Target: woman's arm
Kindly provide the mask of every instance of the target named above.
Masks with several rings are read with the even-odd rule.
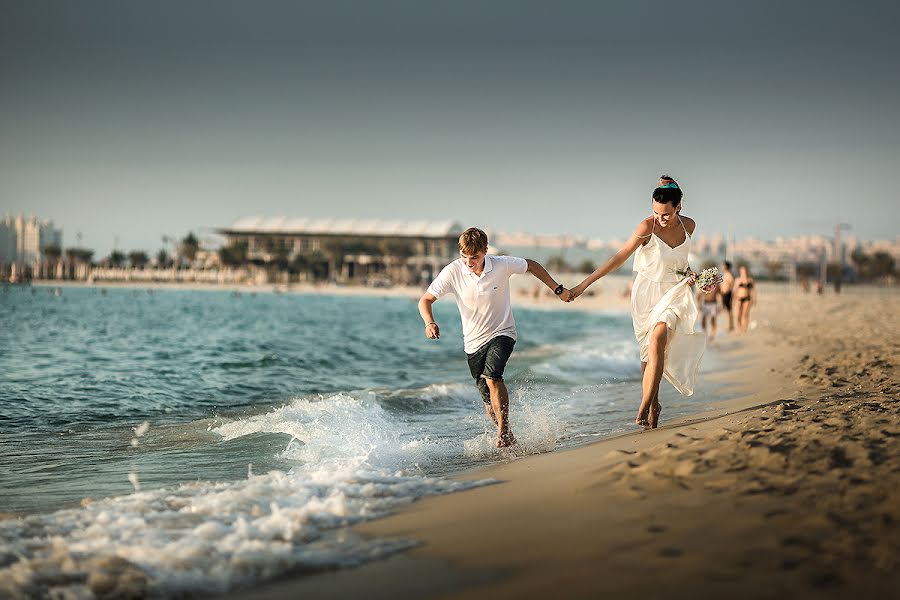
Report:
[[[619,250],[619,251],[598,268],[578,285],[571,289],[572,294],[576,298],[582,294],[591,285],[599,279],[622,266],[627,259],[635,252],[637,248],[645,242],[651,231],[652,221],[648,219],[641,222],[628,240]]]

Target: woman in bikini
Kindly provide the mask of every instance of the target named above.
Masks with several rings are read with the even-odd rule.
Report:
[[[749,316],[751,307],[756,304],[756,293],[754,280],[750,277],[748,267],[742,264],[739,268],[739,276],[735,281],[734,289],[737,318],[737,328],[739,334],[747,334],[749,323]]]
[[[642,377],[642,398],[635,422],[647,428],[657,428],[660,414],[659,387],[663,375],[683,395],[692,395],[705,345],[705,335],[693,332],[700,315],[697,301],[689,286],[695,282],[688,265],[691,240],[696,224],[694,220],[681,215],[682,190],[673,178],[663,175],[652,193],[651,205],[653,214],[640,222],[629,239],[617,253],[576,286],[564,300],[570,301],[581,295],[594,282],[617,269],[635,252],[634,269],[637,273],[631,293],[631,310],[635,334],[640,346]],[[688,276],[677,272],[688,272]]]

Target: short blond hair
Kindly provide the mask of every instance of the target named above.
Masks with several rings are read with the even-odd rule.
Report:
[[[487,253],[488,247],[488,238],[484,231],[478,228],[472,227],[463,232],[459,239],[458,243],[460,252],[470,256],[482,252]]]

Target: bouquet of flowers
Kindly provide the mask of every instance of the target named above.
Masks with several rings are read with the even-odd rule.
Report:
[[[686,276],[696,275],[695,281],[702,291],[709,292],[721,283],[723,279],[716,267],[713,267],[702,270],[698,275],[689,270],[675,270],[676,274]]]

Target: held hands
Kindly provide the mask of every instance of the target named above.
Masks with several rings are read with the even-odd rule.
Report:
[[[425,332],[427,339],[439,339],[440,335],[439,327],[436,322],[431,322],[426,325]]]
[[[564,290],[562,294],[560,294],[560,298],[564,301],[568,303],[573,301],[583,294],[584,290],[581,285],[580,285],[573,288]]]

